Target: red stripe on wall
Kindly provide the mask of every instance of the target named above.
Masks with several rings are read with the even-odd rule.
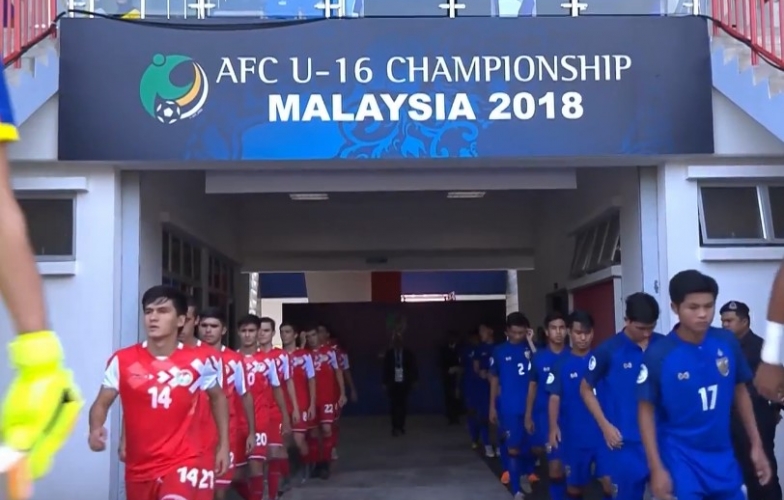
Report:
[[[402,272],[371,272],[371,301],[377,303],[398,303],[401,301],[402,287]]]

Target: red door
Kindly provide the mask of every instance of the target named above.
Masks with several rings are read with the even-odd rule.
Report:
[[[595,324],[593,345],[595,346],[607,338],[616,333],[615,318],[615,305],[614,280],[610,279],[605,281],[577,289],[572,292],[573,308],[589,312],[593,317]]]

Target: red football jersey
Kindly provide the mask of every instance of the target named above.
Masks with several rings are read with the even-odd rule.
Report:
[[[243,358],[242,354],[222,346],[220,351],[223,368],[224,379],[223,388],[227,398],[229,407],[229,415],[230,433],[237,433],[242,431],[246,431],[248,427],[243,406],[242,397],[247,391],[247,386]]]
[[[146,342],[118,350],[110,359],[104,374],[103,386],[117,391],[123,408],[126,438],[125,476],[128,481],[151,481],[166,475],[189,461],[201,456],[201,442],[194,431],[199,428],[198,415],[193,411],[206,390],[218,385],[220,374],[214,364],[205,361],[197,350],[180,345],[172,355],[166,358],[157,358],[149,353]]]
[[[272,347],[266,354],[274,361],[278,378],[283,389],[284,397],[288,402],[289,396],[286,383],[291,377],[291,371],[289,355],[285,350],[277,347]],[[273,415],[276,420],[280,420],[282,416],[280,409],[276,404],[272,410]]]
[[[268,357],[267,353],[257,352],[252,355],[244,355],[245,368],[247,375],[248,389],[253,397],[254,407],[254,411],[256,419],[256,430],[262,429],[269,421],[271,408],[277,406],[274,399],[273,390],[274,387],[280,387],[280,382],[277,373],[274,360]]]
[[[202,392],[197,403],[197,413],[199,417],[199,433],[202,443],[202,453],[214,454],[219,440],[218,432],[212,412],[208,395]],[[198,340],[196,345],[189,348],[195,350],[204,363],[212,363],[218,374],[218,381],[219,385],[223,386],[223,371],[220,353],[208,345]]]
[[[308,350],[298,348],[289,353],[292,379],[294,383],[298,406],[301,412],[307,411],[310,404],[309,380],[315,377],[315,373],[312,355]],[[288,394],[286,394],[287,402],[287,408],[291,411],[292,407]]]
[[[337,360],[337,353],[333,345],[322,345],[312,351],[312,355],[316,380],[317,396],[317,401],[325,401],[334,402],[338,396],[336,377],[335,373],[339,368]]]

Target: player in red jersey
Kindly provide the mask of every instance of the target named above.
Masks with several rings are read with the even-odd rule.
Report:
[[[320,324],[317,329],[320,343],[333,346],[336,350],[338,365],[342,372],[345,386],[351,402],[356,402],[358,397],[350,369],[350,364],[348,355],[333,334],[330,328],[323,324]],[[336,399],[335,412],[335,419],[333,425],[333,433],[334,445],[332,451],[332,460],[337,460],[338,456],[337,447],[339,442],[340,432],[340,428],[339,419],[342,412],[342,407]],[[338,388],[336,383],[335,394],[339,394]]]
[[[125,465],[126,497],[135,500],[197,499],[214,488],[214,477],[224,473],[228,465],[228,407],[226,398],[218,383],[219,374],[215,365],[205,361],[199,352],[180,343],[176,333],[184,325],[188,302],[181,292],[170,287],[156,286],[146,291],[142,298],[147,341],[117,351],[108,362],[102,386],[89,414],[89,446],[94,451],[103,451],[106,446],[107,432],[104,426],[112,404],[119,395],[123,407],[126,436]],[[204,470],[198,416],[192,410],[203,394],[207,395],[218,431],[219,443],[213,459],[215,470]]]
[[[223,369],[220,357],[215,350],[196,338],[195,334],[199,319],[197,304],[192,297],[188,297],[186,318],[185,323],[179,334],[179,339],[183,344],[196,350],[203,361],[215,364],[218,370],[218,384],[223,387]],[[218,442],[217,429],[211,416],[209,401],[205,396],[201,394],[196,409],[199,419],[200,435],[202,442],[203,469],[208,470],[214,469],[213,457]],[[213,500],[214,492],[201,492],[196,500]]]
[[[289,355],[292,371],[292,379],[295,386],[298,406],[300,410],[300,421],[292,426],[293,434],[293,439],[301,457],[307,457],[309,453],[307,438],[307,434],[316,424],[315,418],[316,412],[316,386],[315,371],[311,354],[307,349],[297,347],[298,335],[293,325],[284,321],[280,327],[280,334],[283,347]],[[293,405],[288,407],[292,409]]]
[[[255,426],[255,439],[254,448],[248,456],[248,476],[246,484],[239,482],[234,487],[245,500],[262,500],[264,493],[264,466],[268,453],[270,418],[275,407],[285,409],[285,401],[274,360],[266,354],[257,351],[257,343],[262,320],[256,315],[247,315],[238,322],[238,332],[240,343],[240,352],[243,356],[249,389],[253,397]],[[284,416],[284,425],[288,424],[288,418]],[[275,433],[282,433],[279,426]]]
[[[308,327],[304,329],[313,360],[316,377],[316,418],[319,423],[319,432],[320,448],[311,441],[310,452],[310,460],[315,463],[315,471],[324,479],[329,478],[334,442],[333,425],[335,421],[336,410],[345,405],[346,401],[343,375],[338,365],[337,353],[334,347],[320,342],[316,327]]]
[[[247,387],[243,355],[222,345],[222,339],[227,333],[224,313],[218,308],[208,308],[199,314],[199,336],[203,343],[218,351],[222,362],[224,379],[223,388],[229,404],[229,440],[230,444],[229,467],[224,475],[216,478],[215,500],[224,500],[233,481],[243,478],[239,470],[247,464],[247,457],[255,445],[255,420],[252,396]]]
[[[272,340],[275,333],[275,320],[263,316],[258,336],[259,353],[264,354],[274,361],[278,377],[283,386],[285,404],[282,408],[272,407],[269,425],[267,430],[268,438],[267,486],[269,499],[276,499],[280,491],[281,481],[289,475],[289,460],[284,437],[290,435],[293,426],[300,422],[300,412],[296,392],[291,374],[290,360],[287,352],[272,345]],[[292,411],[288,411],[289,401],[291,405]]]

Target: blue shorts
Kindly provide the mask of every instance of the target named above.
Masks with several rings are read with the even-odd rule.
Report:
[[[562,450],[562,459],[567,486],[580,487],[586,486],[595,479],[605,474],[599,470],[600,466],[598,456],[598,447],[588,448],[574,448],[568,447]]]
[[[534,425],[534,432],[531,438],[531,445],[534,447],[545,447],[549,440],[549,418],[546,411],[535,413],[533,417]]]
[[[664,443],[661,448],[662,459],[672,478],[674,491],[673,495],[679,500],[701,500],[707,498],[714,500],[745,500],[746,497],[742,490],[743,482],[741,472],[733,451],[722,451],[708,452],[701,450],[695,450]]]
[[[609,450],[606,446],[602,447],[607,451],[600,456],[600,463],[605,464],[615,491],[615,500],[638,500],[643,498],[650,475],[643,445],[638,442],[624,442],[621,449]]]
[[[507,448],[516,449],[521,451],[530,446],[527,432],[524,426],[524,416],[520,414],[499,415],[499,422],[500,426],[503,430],[505,443]]]
[[[475,401],[475,405],[474,410],[481,421],[486,423],[488,421],[489,417],[490,393],[477,392]]]

